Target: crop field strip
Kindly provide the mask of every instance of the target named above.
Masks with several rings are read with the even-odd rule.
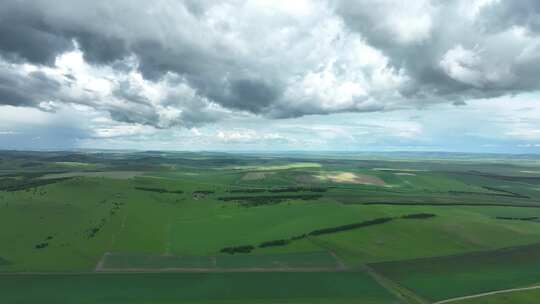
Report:
[[[287,300],[297,303],[347,303],[356,302],[373,304],[392,302],[395,298],[364,273],[359,272],[265,273],[191,273],[101,274],[81,274],[25,275],[21,276],[7,275],[0,275],[0,292],[2,299],[10,303],[25,301],[25,303],[35,303],[54,302],[57,297],[57,286],[62,286],[63,293],[62,298],[64,302],[74,303],[84,297],[85,303],[108,304],[117,303],[120,296],[124,302],[135,303],[147,303],[151,299],[153,303],[166,303],[174,298],[175,303],[192,303],[198,301],[220,300],[224,301],[257,303],[263,299],[262,303],[275,303]],[[25,286],[32,286],[32,293],[23,292]],[[152,290],[151,296],[147,293]],[[206,292],[212,290],[211,294]]]
[[[409,304],[428,304],[431,302],[424,299],[410,290],[405,288],[394,281],[391,280],[374,270],[373,268],[366,264],[367,265],[362,265],[362,269],[367,273],[378,283],[403,302]]]
[[[371,264],[370,266],[386,277],[429,299],[436,301],[441,301],[451,298],[458,298],[466,296],[491,292],[501,290],[526,287],[540,282],[540,244],[504,248],[495,250],[474,252],[451,256],[428,258]]]
[[[416,214],[408,214],[397,217],[390,217],[378,218],[355,223],[348,224],[332,227],[330,227],[313,230],[309,232],[293,236],[288,239],[284,239],[265,241],[259,244],[258,247],[261,248],[276,246],[286,246],[291,242],[314,236],[334,233],[367,227],[382,224],[399,219],[428,219],[436,216],[434,214],[426,213],[420,213]],[[241,245],[239,246],[226,247],[220,250],[221,253],[227,253],[231,254],[240,253],[249,253],[256,247],[252,245]]]
[[[103,257],[96,267],[96,271],[111,272],[227,272],[292,272],[296,271],[303,272],[344,271],[348,269],[342,267],[340,261],[333,255],[327,252],[321,252],[265,255],[231,256],[227,255],[207,256],[174,256],[116,253],[105,253]]]

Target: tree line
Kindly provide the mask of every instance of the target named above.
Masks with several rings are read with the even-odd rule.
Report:
[[[133,187],[137,190],[153,192],[160,193],[168,193],[177,194],[181,194],[184,192],[181,190],[169,190],[162,188],[147,187],[135,186],[137,187]]]
[[[30,189],[55,183],[67,180],[73,177],[63,177],[65,178],[43,179],[29,179],[31,180],[25,179],[19,180],[8,178],[4,178],[0,179],[0,191],[6,191],[10,192]]]
[[[400,217],[385,217],[377,218],[360,222],[337,226],[319,229],[314,230],[310,232],[294,236],[287,239],[281,239],[262,242],[257,246],[260,248],[279,246],[285,246],[293,241],[303,239],[309,236],[316,236],[334,233],[356,229],[376,225],[383,224],[398,219],[428,219],[436,216],[435,214],[429,213],[415,213],[413,214],[407,214]],[[255,249],[255,246],[251,245],[244,245],[240,246],[226,247],[220,250],[220,252],[232,254],[237,253],[248,253]]]
[[[232,189],[227,192],[232,193],[256,193],[267,192],[273,193],[296,192],[326,192],[328,188],[318,187],[303,187],[299,186],[295,187],[290,186],[292,187],[269,188],[252,188],[236,189]]]
[[[285,200],[295,199],[300,200],[313,200],[318,199],[323,196],[319,194],[300,194],[296,195],[292,194],[290,195],[271,195],[249,196],[240,196],[220,197],[217,199],[226,202],[233,201],[237,201],[241,203],[241,205],[248,207],[271,204],[276,204],[281,202]]]

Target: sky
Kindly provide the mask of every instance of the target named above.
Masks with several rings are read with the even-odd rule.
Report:
[[[540,153],[540,1],[534,0],[376,0],[255,0],[154,0],[93,0],[0,0],[0,149],[38,150],[103,149],[258,151],[426,151],[512,153]]]

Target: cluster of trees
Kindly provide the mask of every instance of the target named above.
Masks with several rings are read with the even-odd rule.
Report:
[[[266,192],[266,189],[262,188],[247,188],[243,189],[232,189],[227,192],[231,193],[255,193]]]
[[[303,239],[309,236],[315,236],[351,230],[370,226],[382,224],[398,219],[425,219],[435,217],[435,214],[427,213],[416,213],[412,214],[407,214],[400,217],[384,217],[360,222],[337,226],[319,229],[306,233],[294,236],[288,239],[282,239],[262,242],[257,246],[261,248],[276,246],[285,246],[293,241]],[[222,254],[224,252],[232,254],[237,253],[250,253],[255,247],[251,245],[244,245],[242,246],[228,247],[221,249]]]
[[[192,192],[198,194],[203,194],[207,195],[216,193],[216,191],[212,190],[197,190]]]
[[[198,200],[198,199],[202,199],[206,198],[209,194],[211,194],[215,193],[215,191],[209,190],[197,190],[192,192],[192,198]]]
[[[538,217],[511,217],[497,216],[496,219],[509,220],[513,220],[528,221],[532,221],[539,220],[540,218]]]
[[[95,237],[96,235],[102,227],[103,226],[96,226],[98,227],[89,228],[87,231],[87,238],[89,239]]]
[[[290,238],[291,241],[303,239],[307,237],[309,235],[305,234],[301,234],[301,235],[294,236]]]
[[[206,195],[213,194],[216,192],[212,190],[197,190],[192,193],[195,195]]]
[[[97,234],[105,224],[106,223],[106,219],[104,218],[102,218],[97,226],[87,229],[86,232],[87,239],[90,239],[96,236]]]
[[[235,246],[222,248],[220,251],[222,253],[234,254],[237,253],[250,253],[253,249],[254,251],[255,247],[251,245],[244,245],[240,246]]]
[[[408,214],[401,217],[401,218],[406,219],[425,219],[429,218],[434,217],[437,215],[430,213],[418,213],[414,214]]]
[[[372,220],[356,223],[314,230],[308,233],[292,237],[289,239],[282,239],[262,242],[257,247],[261,248],[276,246],[284,246],[288,245],[292,241],[302,239],[308,236],[315,236],[319,235],[339,232],[373,225],[380,224],[393,220],[394,218],[389,217],[385,218],[379,218]],[[251,245],[243,245],[245,246],[227,247],[222,249],[221,252],[224,252],[232,254],[235,253],[247,253],[251,252],[255,247]]]
[[[284,187],[282,188],[274,188],[267,190],[270,192],[278,193],[283,192],[326,192],[328,188],[316,187]]]
[[[339,226],[320,229],[315,230],[308,233],[308,235],[314,236],[333,233],[350,230],[369,226],[386,223],[395,219],[391,217],[384,217],[382,218],[378,218],[361,222],[344,225]]]
[[[119,210],[120,210],[120,207],[125,203],[112,202],[113,206],[111,207],[110,214],[113,215]]]
[[[289,244],[290,242],[290,240],[284,239],[279,239],[281,240],[276,240],[263,242],[258,245],[259,248],[271,247],[276,246],[284,246]]]
[[[300,200],[313,200],[318,199],[323,196],[319,194],[301,194],[299,195],[272,195],[250,196],[238,196],[224,197],[220,197],[217,199],[225,202],[232,201],[239,201],[243,206],[250,207],[262,205],[272,204],[276,204],[281,202],[285,200],[295,199]]]
[[[107,221],[107,218],[102,218],[97,225],[98,226],[92,227],[90,228],[85,231],[87,239],[90,239],[96,236],[99,231],[103,228]],[[125,203],[119,202],[111,202],[111,207],[109,211],[110,216],[112,216],[116,214],[121,208],[124,204]],[[102,201],[99,203],[103,203],[106,201]]]
[[[9,178],[4,178],[0,179],[0,191],[6,191],[10,192],[15,191],[26,190],[37,187],[55,183],[70,179],[72,177],[64,177],[66,178],[44,179],[23,179],[21,180]]]
[[[35,245],[35,249],[41,249],[45,248],[49,246],[49,243],[47,242],[42,242],[44,243],[40,243]]]
[[[283,187],[279,188],[272,188],[268,189],[262,188],[252,188],[236,189],[232,189],[227,192],[231,193],[254,193],[269,192],[273,193],[296,192],[326,192],[328,188],[316,187]]]
[[[136,186],[135,189],[143,191],[155,192],[160,193],[170,193],[177,194],[181,194],[184,192],[181,190],[169,190],[161,188],[145,187]]]
[[[485,186],[481,187],[487,190],[499,192],[508,194],[508,196],[513,196],[511,197],[519,198],[530,199],[530,197],[522,194],[506,190],[493,187]],[[503,194],[499,194],[500,196],[504,196]]]
[[[35,249],[41,249],[45,248],[49,246],[49,241],[53,239],[53,236],[48,236],[45,240],[44,242],[39,243],[34,246]]]

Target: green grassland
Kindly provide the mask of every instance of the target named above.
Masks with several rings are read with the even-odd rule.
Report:
[[[428,258],[394,262],[384,262],[370,265],[377,271],[383,275],[420,295],[433,300],[438,300],[518,287],[540,283],[538,275],[540,271],[540,244],[514,247],[442,257]]]
[[[3,303],[54,304],[72,303],[89,304],[103,304],[142,303],[146,304],[213,303],[366,303],[370,304],[381,303],[397,303],[396,299],[368,276],[362,273],[345,272],[335,273],[292,273],[206,273],[131,274],[37,275],[14,276],[10,275],[0,275],[0,293]],[[61,294],[57,291],[61,287]]]
[[[434,300],[540,282],[540,272],[533,258],[540,251],[530,249],[540,242],[540,173],[540,162],[536,159],[463,159],[410,158],[380,159],[337,155],[277,156],[237,155],[221,153],[181,153],[149,152],[122,153],[16,152],[0,152],[0,265],[1,281],[16,278],[7,296],[0,289],[0,299],[18,299],[15,287],[27,280],[54,300],[54,288],[48,292],[48,276],[63,283],[76,276],[71,297],[89,292],[81,287],[85,284],[95,285],[99,292],[88,299],[88,303],[173,303],[191,301],[225,303],[244,299],[251,303],[306,303],[329,302],[395,303],[396,290],[386,291],[366,275],[364,265],[374,265],[375,271],[423,297]],[[191,296],[181,297],[182,291],[167,291],[168,283],[160,283],[166,278],[174,278],[183,286],[200,283]],[[106,284],[117,284],[118,278],[126,278],[140,288],[133,295],[119,293]],[[163,299],[151,302],[143,287],[147,279],[149,286],[162,284]],[[279,275],[297,277],[285,291],[271,291]],[[218,286],[229,280],[241,284],[254,284],[253,292],[234,288],[228,291]],[[517,262],[501,254],[498,249],[513,246],[520,255]],[[186,273],[140,274],[133,271],[193,272]],[[473,252],[487,252],[488,258],[479,258]],[[322,290],[308,291],[308,284],[319,286]],[[343,287],[331,285],[328,280],[337,280]],[[359,291],[353,288],[354,282],[359,282]],[[482,260],[493,261],[483,266]],[[205,287],[216,292],[203,292]]]
[[[133,269],[138,270],[160,270],[188,269],[192,268],[201,269],[208,271],[221,271],[231,269],[283,269],[311,269],[315,270],[323,268],[330,270],[334,269],[339,270],[338,265],[338,261],[326,251],[316,251],[314,252],[284,253],[268,254],[234,255],[225,254],[213,256],[185,256],[163,255],[132,254],[126,253],[108,253],[104,255],[103,266],[104,271]]]

